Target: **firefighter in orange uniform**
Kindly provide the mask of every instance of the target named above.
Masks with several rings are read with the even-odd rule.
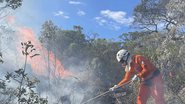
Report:
[[[140,79],[140,84],[139,93],[137,99],[137,104],[146,104],[147,100],[150,96],[151,95],[155,100],[155,104],[165,104],[164,96],[164,92],[162,76],[159,70],[148,60],[142,56],[140,55],[135,55],[131,56],[131,55],[127,50],[123,49],[119,50],[116,57],[118,62],[122,64],[123,67],[125,67],[125,75],[123,79],[116,85],[115,85],[109,90],[113,91],[120,86],[122,86],[127,82],[130,80],[133,75],[137,75]]]

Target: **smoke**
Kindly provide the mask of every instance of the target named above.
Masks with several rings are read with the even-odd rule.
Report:
[[[56,57],[55,57],[54,53],[50,51],[49,54],[49,58],[47,59],[48,54],[47,49],[46,50],[38,40],[36,37],[36,36],[33,31],[29,28],[23,27],[22,27],[18,28],[17,36],[19,41],[20,42],[24,42],[31,41],[34,46],[39,54],[41,55],[39,56],[37,56],[33,58],[29,58],[28,61],[28,62],[31,66],[33,70],[33,72],[34,72],[39,75],[46,75],[51,74],[50,78],[51,77],[53,77],[60,76],[62,78],[70,76],[72,76],[72,72],[70,72],[67,70],[65,70],[60,60]],[[48,70],[52,70],[52,73],[48,73]],[[49,61],[50,64],[48,65],[48,61]],[[48,68],[48,66],[51,68],[49,69]],[[18,50],[20,50],[19,48]]]
[[[7,16],[7,22],[11,24],[14,24],[15,23],[15,19],[12,15],[8,15],[10,16]]]
[[[21,42],[25,42],[29,41],[33,44],[36,49],[35,53],[41,54],[40,55],[32,58],[28,56],[28,61],[26,71],[30,76],[34,76],[38,78],[40,81],[39,85],[37,87],[37,91],[41,97],[44,97],[48,99],[49,103],[50,104],[58,103],[58,104],[62,103],[64,104],[68,101],[72,104],[78,104],[84,100],[88,100],[86,99],[90,98],[84,95],[90,95],[94,90],[97,86],[94,82],[93,83],[95,77],[93,71],[91,72],[87,71],[89,63],[87,59],[81,59],[81,63],[77,65],[66,63],[65,62],[65,66],[69,69],[65,69],[62,62],[56,56],[52,51],[49,51],[49,56],[47,49],[44,47],[42,45],[38,39],[37,36],[32,29],[24,26],[18,25],[14,16],[8,16],[7,19],[7,24],[6,24],[0,28],[1,43],[0,41],[1,52],[3,53],[3,59],[4,63],[0,66],[1,68],[1,75],[5,74],[7,72],[19,69],[19,68],[23,68],[23,66],[25,58],[22,54],[21,51],[22,51]],[[49,60],[49,66],[48,63],[48,58]],[[76,56],[75,59],[77,59]]]
[[[39,76],[39,78],[42,82],[40,83],[38,87],[38,91],[42,97],[48,98],[49,104],[54,104],[58,102],[58,104],[69,104],[66,102],[70,102],[70,104],[79,104],[83,101],[88,99],[91,98],[84,95],[88,95],[90,96],[93,92],[97,85],[93,85],[92,82],[95,77],[93,74],[86,71],[88,66],[87,63],[89,63],[84,61],[80,64],[75,66],[71,65],[69,65],[70,69],[71,70],[75,73],[75,77],[73,76],[64,78],[58,77],[52,78],[49,83],[49,86],[45,86],[48,85],[48,81],[44,79],[47,79],[47,77],[43,77]],[[79,71],[80,70],[82,71]]]

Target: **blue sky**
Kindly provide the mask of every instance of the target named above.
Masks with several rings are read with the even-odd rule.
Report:
[[[133,21],[132,15],[134,7],[138,4],[139,4],[140,0],[132,0],[134,1],[128,0],[24,0],[23,4],[21,8],[17,9],[13,15],[15,15],[17,22],[21,25],[23,25],[32,28],[38,35],[42,24],[47,20],[51,20],[57,25],[64,29],[72,29],[74,25],[79,25],[83,27],[84,29],[84,33],[88,35],[90,35],[94,33],[98,33],[100,38],[117,39],[119,35],[120,35],[124,32],[128,32],[133,30],[129,28],[129,24]]]

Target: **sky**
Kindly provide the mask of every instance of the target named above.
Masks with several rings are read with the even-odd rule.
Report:
[[[133,20],[133,16],[132,16],[134,8],[138,3],[139,5],[140,0],[132,0],[134,1],[128,0],[23,0],[23,5],[12,13],[15,17],[18,24],[33,29],[34,32],[39,35],[41,29],[41,25],[46,21],[48,20],[52,20],[56,25],[63,29],[70,30],[71,28],[72,30],[74,25],[79,25],[84,28],[83,29],[84,34],[89,35],[87,36],[92,36],[92,34],[98,34],[98,38],[117,39],[121,34],[127,32],[132,31],[134,30],[130,28],[130,25]]]

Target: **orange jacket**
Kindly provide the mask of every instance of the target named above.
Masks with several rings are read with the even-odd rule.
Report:
[[[147,78],[151,76],[153,71],[156,70],[156,67],[147,59],[140,55],[136,55],[132,56],[131,60],[132,58],[132,60],[130,64],[130,68],[129,68],[130,70],[127,69],[127,70],[124,77],[118,84],[120,86],[121,86],[125,83],[130,80],[132,76],[136,74],[137,75],[141,78],[141,80],[147,79]]]

